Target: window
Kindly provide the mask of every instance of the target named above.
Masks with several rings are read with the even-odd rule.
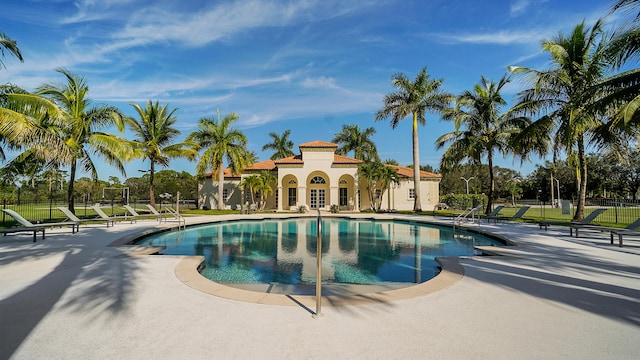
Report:
[[[409,199],[415,199],[415,189],[408,189],[409,191]]]
[[[339,206],[347,206],[348,194],[347,188],[339,188]]]
[[[310,184],[326,184],[326,182],[324,178],[320,176],[315,176],[315,177],[311,179]]]
[[[228,197],[228,189],[223,189],[223,197],[226,201]]]
[[[288,205],[291,206],[296,206],[297,202],[297,188],[288,188]]]

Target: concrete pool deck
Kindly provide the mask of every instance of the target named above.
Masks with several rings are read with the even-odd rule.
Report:
[[[245,359],[249,358],[286,359],[393,359],[406,357],[448,359],[490,358],[495,359],[636,359],[640,351],[640,240],[626,241],[623,249],[609,243],[608,233],[585,233],[581,239],[570,238],[566,228],[554,226],[546,232],[534,224],[497,223],[472,226],[513,240],[518,246],[502,250],[505,256],[487,256],[459,259],[465,276],[430,293],[394,300],[378,299],[349,306],[333,306],[323,301],[323,319],[313,319],[311,313],[315,308],[301,303],[290,306],[271,305],[226,299],[194,289],[175,277],[176,267],[185,258],[166,256],[134,256],[139,247],[108,246],[115,241],[158,226],[154,220],[140,220],[137,224],[97,225],[82,226],[79,233],[73,234],[67,229],[53,229],[45,239],[32,244],[30,235],[10,235],[0,238],[0,359],[85,359],[90,358],[147,359]],[[187,218],[189,224],[210,219],[206,217]],[[423,217],[428,220],[448,222],[452,220]],[[214,219],[233,219],[241,216],[225,216]]]

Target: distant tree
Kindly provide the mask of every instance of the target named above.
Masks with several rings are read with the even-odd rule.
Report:
[[[370,139],[375,133],[375,129],[372,127],[367,128],[363,131],[356,125],[343,125],[341,132],[336,134],[332,141],[340,146],[339,147],[336,152],[341,155],[345,155],[352,151],[354,152],[354,158],[365,161],[375,161],[379,160],[375,143]]]
[[[382,161],[384,163],[382,164],[394,165],[399,166],[399,164],[397,160],[393,159],[386,159]]]
[[[414,175],[414,190],[415,194],[414,205],[414,211],[422,211],[421,205],[419,159],[418,124],[424,125],[426,122],[425,115],[428,110],[438,113],[443,113],[453,99],[452,95],[441,90],[442,80],[431,80],[424,67],[416,76],[415,80],[411,81],[405,74],[399,73],[392,76],[391,83],[398,91],[385,95],[383,108],[376,113],[375,120],[378,121],[391,118],[391,126],[395,129],[399,122],[409,115],[413,116],[412,136]]]
[[[270,158],[271,160],[275,160],[284,158],[289,157],[294,155],[293,149],[294,143],[288,138],[292,130],[285,130],[280,137],[276,132],[270,132],[269,135],[272,139],[272,142],[264,145],[262,149],[263,151],[268,150],[273,150],[274,152]]]

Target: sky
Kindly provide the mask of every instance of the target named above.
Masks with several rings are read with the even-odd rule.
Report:
[[[412,164],[411,117],[406,118],[393,130],[388,121],[374,121],[375,113],[382,108],[384,95],[393,91],[390,79],[395,73],[405,73],[411,80],[424,66],[433,79],[443,79],[442,89],[454,94],[470,89],[484,77],[498,81],[512,64],[540,69],[549,68],[549,56],[541,50],[541,41],[569,31],[583,20],[589,25],[609,11],[613,0],[508,0],[488,1],[466,0],[298,0],[187,1],[161,0],[3,0],[0,15],[0,30],[17,42],[24,58],[23,64],[6,52],[3,59],[6,69],[0,69],[0,83],[12,83],[30,91],[44,84],[64,84],[64,77],[54,70],[62,67],[86,79],[93,104],[116,105],[127,115],[136,116],[132,103],[158,102],[176,110],[176,126],[184,136],[196,129],[199,119],[234,112],[240,117],[236,125],[248,138],[248,149],[257,153],[260,160],[267,160],[272,153],[261,148],[272,140],[268,134],[274,132],[280,135],[289,128],[296,153],[299,144],[315,140],[331,141],[344,125],[375,128],[374,141],[381,159],[395,159],[402,165]],[[441,120],[439,115],[428,112],[426,125],[419,128],[420,163],[438,168],[443,150],[436,150],[435,139],[454,130],[453,123]],[[496,159],[496,165],[514,169],[526,176],[544,159],[523,163],[510,157]],[[503,97],[511,103],[524,84],[516,79],[504,88]],[[195,162],[173,159],[168,169],[195,173]],[[140,170],[149,169],[148,162],[135,161],[125,165],[128,177],[141,176]],[[106,180],[110,176],[125,178],[113,168],[96,160],[100,178]],[[611,26],[621,19],[614,15],[607,18]]]

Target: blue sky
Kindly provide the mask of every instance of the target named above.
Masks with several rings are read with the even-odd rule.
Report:
[[[396,159],[402,165],[411,164],[411,121],[408,117],[394,130],[385,122],[374,122],[374,114],[382,105],[382,97],[393,90],[389,80],[394,73],[403,72],[411,78],[425,66],[432,77],[444,79],[443,89],[456,94],[473,87],[482,76],[498,80],[511,64],[543,69],[549,65],[548,56],[541,51],[540,42],[570,29],[583,20],[590,24],[608,11],[613,2],[606,0],[505,0],[501,1],[447,0],[412,1],[406,0],[337,1],[331,0],[272,1],[262,0],[226,1],[191,0],[187,1],[85,0],[4,0],[0,14],[0,29],[17,42],[25,59],[24,64],[5,54],[6,69],[0,69],[0,83],[13,83],[31,91],[44,83],[62,83],[64,78],[54,70],[60,66],[86,78],[90,88],[89,96],[94,102],[115,105],[133,117],[132,101],[139,104],[152,100],[177,108],[177,126],[185,136],[195,129],[200,118],[236,112],[240,119],[236,126],[248,136],[250,150],[255,151],[261,160],[268,159],[272,153],[262,151],[262,146],[270,141],[269,132],[281,133],[290,128],[295,145],[314,140],[331,141],[344,124],[357,124],[360,128],[375,127],[377,134],[373,137],[382,159]],[[434,143],[437,137],[453,130],[453,123],[441,121],[437,114],[427,114],[427,125],[419,129],[421,163],[438,167],[441,151],[436,151]],[[497,165],[515,169],[527,175],[541,159],[523,165],[509,157],[497,160]],[[196,163],[174,159],[170,169],[193,172]],[[148,163],[133,162],[126,166],[128,176],[140,176],[138,169],[148,168]],[[504,91],[504,97],[510,102],[522,85],[513,81]],[[99,165],[100,179],[119,174],[115,169]],[[609,24],[618,20],[610,16]]]

